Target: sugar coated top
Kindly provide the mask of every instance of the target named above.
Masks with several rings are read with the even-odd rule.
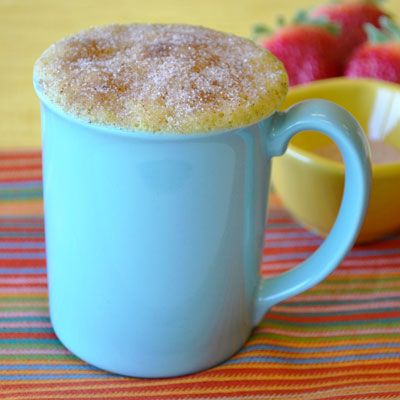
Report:
[[[286,73],[281,63],[269,52],[247,39],[197,26],[181,25],[131,24],[98,27],[83,31],[60,41],[48,48],[35,63],[34,78],[38,90],[49,100],[66,112],[78,118],[89,122],[137,131],[187,133],[206,132],[242,126],[257,122],[279,108],[287,92],[288,82]]]

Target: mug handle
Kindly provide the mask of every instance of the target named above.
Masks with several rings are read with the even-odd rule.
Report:
[[[365,214],[369,197],[371,181],[371,168],[369,148],[361,127],[351,114],[341,107],[329,101],[323,100],[307,100],[293,106],[284,112],[277,112],[273,117],[272,123],[260,128],[265,132],[265,148],[269,157],[282,155],[286,150],[290,139],[298,132],[308,130],[321,131],[332,139],[340,149],[345,165],[345,186],[341,205],[335,222],[329,234],[317,250],[307,259],[291,270],[275,277],[265,279],[261,279],[256,297],[252,324],[257,325],[270,307],[286,299],[302,292],[319,283],[336,268],[354,243]]]

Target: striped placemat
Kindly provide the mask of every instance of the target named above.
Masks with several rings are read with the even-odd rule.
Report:
[[[141,379],[125,378],[104,372],[86,364],[69,353],[59,342],[53,332],[48,315],[43,222],[42,218],[40,156],[38,152],[2,153],[0,157],[0,400],[73,399],[292,399],[300,400],[327,399],[400,399],[400,235],[369,245],[355,248],[337,270],[324,282],[303,294],[274,307],[254,333],[244,348],[228,362],[204,372],[174,379]],[[320,244],[321,239],[297,225],[273,197],[269,225],[265,233],[266,246],[263,257],[262,273],[266,275],[282,272],[305,258]]]

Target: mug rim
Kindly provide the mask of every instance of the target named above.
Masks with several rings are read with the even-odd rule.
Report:
[[[238,130],[244,130],[249,127],[255,126],[265,121],[277,112],[279,111],[279,109],[273,110],[269,115],[265,116],[261,119],[249,124],[224,129],[201,132],[182,133],[170,132],[162,132],[131,130],[123,128],[119,128],[115,126],[89,122],[65,111],[55,103],[48,98],[41,90],[37,81],[33,78],[33,87],[42,105],[60,117],[73,123],[78,124],[83,127],[90,130],[95,130],[107,135],[119,136],[124,138],[158,140],[188,140],[203,139],[225,134],[229,134],[233,131]]]

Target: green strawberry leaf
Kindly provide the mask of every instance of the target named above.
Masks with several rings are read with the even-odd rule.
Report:
[[[286,25],[286,21],[284,16],[280,15],[279,15],[277,19],[277,26],[280,28]]]
[[[305,10],[299,10],[295,15],[293,19],[293,23],[296,24],[305,24],[309,21],[308,14]]]
[[[381,29],[376,28],[376,27],[369,23],[364,25],[364,29],[367,34],[369,42],[374,43],[384,43],[396,41],[400,41],[400,27],[397,26],[395,22],[386,16],[379,17],[379,22],[381,26]]]
[[[340,33],[340,27],[339,25],[329,21],[325,16],[315,17],[311,17],[307,11],[303,10],[299,10],[295,15],[290,24],[291,25],[301,25],[316,26],[324,29],[336,36]],[[251,32],[250,36],[253,41],[258,41],[262,38],[267,36],[271,36],[274,32],[268,27],[264,24],[260,23],[253,26]],[[282,16],[278,16],[277,21],[277,25],[278,29],[283,27],[287,25],[286,19]]]
[[[261,24],[258,24],[254,25],[253,30],[254,33],[259,34],[267,34],[272,32],[272,30],[265,25],[260,23]]]
[[[384,43],[388,41],[387,36],[384,32],[381,31],[373,25],[369,23],[365,23],[367,24],[364,24],[364,29],[367,34],[368,37],[368,41],[372,43]]]
[[[315,17],[311,17],[307,11],[303,10],[299,10],[295,16],[293,20],[293,24],[300,25],[308,25],[317,26],[327,30],[329,32],[335,36],[339,34],[341,29],[339,25],[330,21],[324,16]]]
[[[392,37],[395,41],[399,41],[400,39],[400,27],[396,25],[396,23],[391,19],[387,17],[383,16],[379,18],[379,22],[382,27],[388,34],[392,36]]]
[[[252,40],[256,41],[261,38],[272,34],[272,30],[264,24],[261,23],[254,25],[252,28],[251,36],[250,36]]]
[[[365,2],[366,3],[374,5],[378,7],[380,7],[387,1],[385,0],[364,0]]]

